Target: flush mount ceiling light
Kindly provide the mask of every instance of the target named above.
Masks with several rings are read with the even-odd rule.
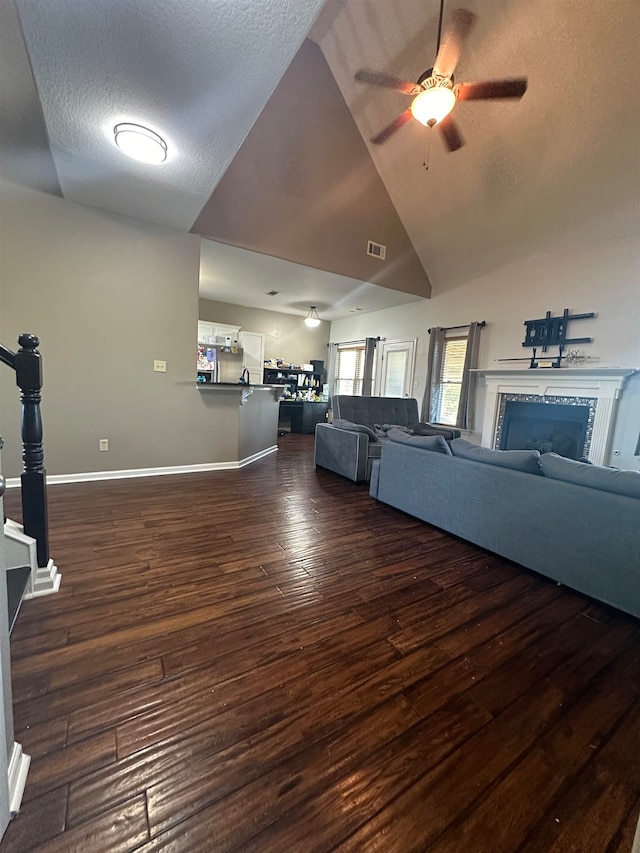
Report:
[[[306,326],[312,328],[319,326],[321,321],[318,315],[317,311],[316,306],[311,306],[308,314],[304,321]]]
[[[150,164],[159,164],[165,161],[167,156],[167,144],[158,134],[143,126],[131,123],[119,123],[114,128],[115,144],[128,156],[139,161]]]

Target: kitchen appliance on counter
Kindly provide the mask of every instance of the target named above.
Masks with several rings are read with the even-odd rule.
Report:
[[[225,345],[215,344],[199,345],[197,353],[197,378],[199,382],[222,383],[238,384],[244,374],[243,353],[243,347]]]

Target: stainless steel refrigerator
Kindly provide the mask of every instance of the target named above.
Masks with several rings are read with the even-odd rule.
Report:
[[[239,384],[243,371],[243,347],[210,344],[198,346],[198,360],[197,369],[199,377],[204,375],[206,382],[225,383]]]

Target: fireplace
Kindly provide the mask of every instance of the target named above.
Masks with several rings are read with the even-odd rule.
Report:
[[[522,440],[520,423],[507,424],[508,435],[503,445],[504,418],[508,402],[543,404],[544,409],[525,411],[525,419],[532,411],[539,420],[542,411],[541,437],[528,436],[523,440],[547,442],[549,435],[560,434],[557,428],[568,429],[566,443],[575,442],[577,456],[587,456],[592,463],[601,465],[612,464],[609,460],[616,417],[618,399],[628,377],[635,373],[633,368],[582,368],[489,370],[481,369],[476,371],[484,380],[484,407],[481,442],[484,447],[514,447],[510,442]],[[580,424],[566,428],[566,423],[553,423],[564,420],[561,414],[564,406],[570,407],[568,424],[573,420]],[[575,413],[582,407],[588,408],[587,423],[583,426],[585,412]],[[584,429],[583,447],[578,447]]]
[[[500,401],[495,446],[502,450],[517,449],[535,449],[542,453],[551,452],[573,459],[588,457],[597,401],[593,398],[542,396],[519,394],[502,394]]]

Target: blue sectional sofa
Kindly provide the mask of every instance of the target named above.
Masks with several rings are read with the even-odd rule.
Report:
[[[315,430],[315,463],[317,467],[325,468],[356,482],[365,482],[369,480],[373,461],[380,458],[382,448],[386,442],[386,428],[393,425],[418,429],[424,434],[442,434],[450,438],[460,435],[461,431],[419,422],[418,402],[412,398],[375,397],[341,395],[334,395],[332,399],[332,423],[319,423]]]
[[[480,447],[460,438],[447,443],[436,438],[425,439],[391,431],[380,458],[373,465],[369,492],[374,498],[601,601],[640,618],[640,472],[618,470],[576,462],[552,453],[540,455],[535,451],[499,451]]]

